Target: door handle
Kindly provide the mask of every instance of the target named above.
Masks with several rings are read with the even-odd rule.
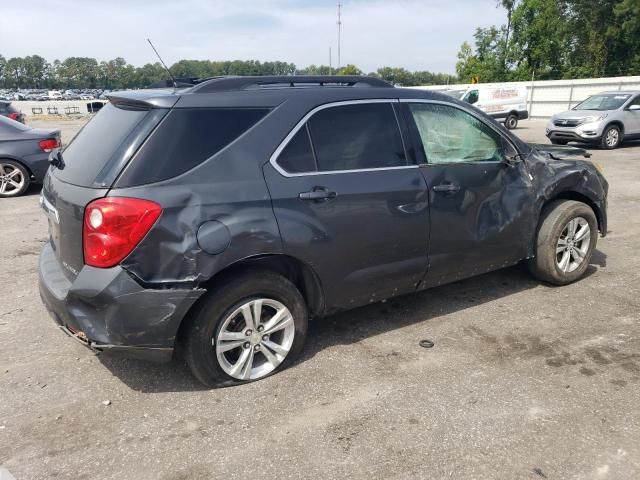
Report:
[[[446,184],[442,184],[434,186],[433,189],[434,192],[447,193],[454,193],[459,191],[460,190],[460,186],[456,184],[448,183]]]
[[[303,192],[298,195],[301,200],[310,200],[318,202],[331,200],[337,197],[337,193],[329,190],[324,187],[314,187],[311,191]]]

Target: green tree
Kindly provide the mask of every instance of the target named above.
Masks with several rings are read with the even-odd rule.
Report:
[[[363,72],[356,66],[352,64],[349,64],[342,67],[336,71],[337,76],[338,75],[362,75]]]
[[[512,38],[512,44],[509,48],[513,72],[510,78],[516,80],[525,80],[531,78],[531,74],[535,71],[536,78],[545,79],[561,78],[568,44],[566,34],[566,16],[561,4],[558,0],[522,0],[513,13],[512,24],[513,31]]]

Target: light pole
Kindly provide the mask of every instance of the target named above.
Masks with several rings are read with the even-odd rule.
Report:
[[[341,9],[342,5],[339,3],[337,4],[338,10],[338,18],[337,22],[338,30],[337,61],[337,68],[340,69],[341,65],[341,24],[342,26],[341,17]]]

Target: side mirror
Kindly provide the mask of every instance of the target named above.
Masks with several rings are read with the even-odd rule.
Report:
[[[504,163],[510,166],[514,166],[518,164],[522,160],[522,156],[509,141],[502,137],[501,140],[502,145],[503,159]]]
[[[631,111],[640,111],[640,105],[636,104],[637,105],[632,105],[628,107],[628,110]]]

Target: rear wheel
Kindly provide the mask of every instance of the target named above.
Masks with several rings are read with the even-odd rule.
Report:
[[[535,248],[535,257],[528,261],[529,268],[534,276],[544,281],[557,285],[564,285],[575,281],[583,275],[589,265],[592,254],[597,242],[597,221],[593,210],[587,205],[580,202],[568,200],[558,200],[548,205],[543,211]]]
[[[0,197],[15,197],[23,194],[29,186],[30,182],[29,172],[19,163],[12,160],[8,160],[0,159]]]
[[[622,133],[619,127],[612,125],[605,129],[601,141],[601,147],[605,149],[614,149],[618,147],[622,142]]]
[[[505,124],[506,128],[511,130],[516,128],[518,124],[518,117],[514,114],[509,114],[505,120]]]
[[[235,276],[203,300],[193,313],[183,338],[185,359],[195,377],[208,387],[228,386],[261,379],[282,369],[291,363],[303,347],[307,329],[307,309],[302,295],[290,281],[275,273],[254,271]]]

